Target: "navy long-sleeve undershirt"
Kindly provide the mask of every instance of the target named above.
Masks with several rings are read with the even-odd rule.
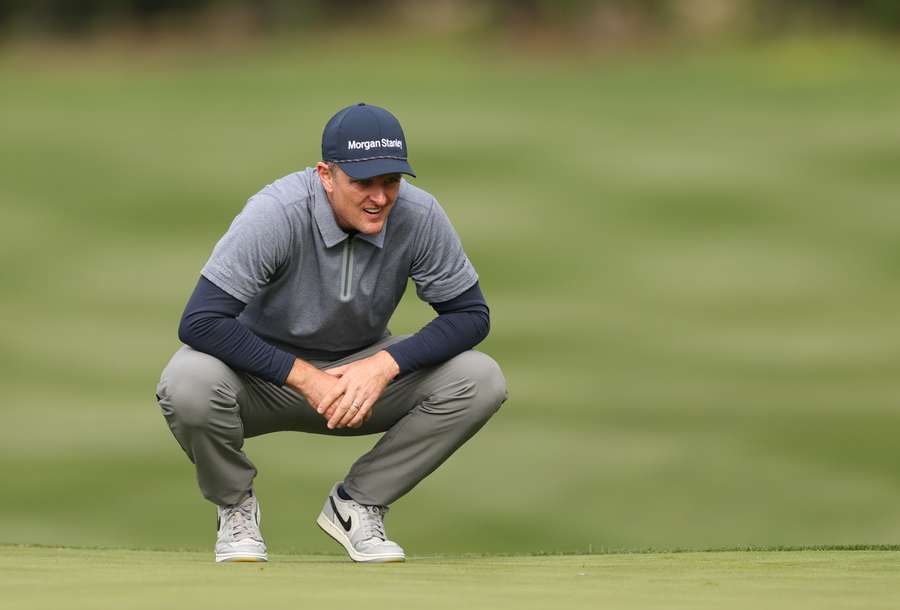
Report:
[[[213,355],[235,369],[248,372],[261,378],[283,385],[293,365],[294,356],[267,343],[236,319],[245,307],[244,303],[224,291],[205,277],[201,276],[187,304],[179,326],[179,339],[196,350]]]
[[[182,342],[198,350],[216,357],[235,369],[243,371],[283,386],[293,365],[295,356],[267,343],[236,319],[245,307],[244,303],[224,291],[202,275],[185,308],[179,327],[179,337]],[[385,349],[398,363],[401,375],[443,362],[475,346],[487,336],[490,326],[488,307],[477,283],[451,301],[431,304],[439,315],[415,334]]]
[[[423,368],[441,363],[477,345],[488,335],[490,328],[489,309],[477,281],[473,286],[452,300],[441,303],[431,303],[432,307],[439,315],[415,334],[386,348],[400,368],[400,375]]]

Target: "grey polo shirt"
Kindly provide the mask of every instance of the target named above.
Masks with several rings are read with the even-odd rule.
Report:
[[[452,300],[479,280],[448,217],[433,196],[403,180],[395,203],[380,233],[373,235],[349,235],[339,227],[315,169],[308,168],[279,179],[252,196],[218,243],[201,274],[221,289],[247,305],[237,320],[268,342],[299,357],[310,359],[330,359],[356,351],[390,335],[386,325],[405,292],[408,278],[413,279],[418,297],[431,304]]]

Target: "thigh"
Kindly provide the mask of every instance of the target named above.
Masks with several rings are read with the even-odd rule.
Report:
[[[496,362],[488,356],[475,350],[467,350],[442,363],[407,374],[391,382],[374,405],[371,418],[358,429],[343,429],[332,431],[326,428],[324,419],[317,423],[317,429],[312,431],[330,434],[356,435],[384,432],[417,407],[426,412],[435,413],[458,410],[460,406],[459,399],[474,398],[480,394],[483,400],[472,400],[465,403],[475,405],[484,402],[491,403],[490,396],[497,396],[497,405],[505,399],[505,381]],[[361,354],[355,354],[344,361],[333,363],[328,366],[342,364],[376,352],[384,347],[376,345]],[[397,337],[390,340],[397,341],[406,337]]]
[[[224,363],[211,355],[193,349],[188,346],[182,346],[173,356],[163,371],[156,392],[157,399],[166,417],[176,416],[180,419],[198,425],[228,413],[232,416],[236,415],[236,398],[243,389],[243,380],[238,374]]]
[[[460,386],[471,386],[471,363],[474,358],[477,367],[479,357],[483,357],[482,353],[469,350],[458,355],[445,362],[410,373],[394,381],[390,384],[374,407],[375,417],[380,413],[395,421],[417,406],[422,405],[426,410],[440,402],[443,395],[458,394]]]
[[[360,429],[345,428],[330,430],[326,427],[327,420],[314,409],[300,393],[287,386],[280,386],[250,375],[243,375],[243,392],[237,397],[246,438],[279,431],[295,431],[342,436],[355,436],[383,432],[391,427],[412,405],[402,413],[395,409],[379,409]],[[387,346],[406,338],[403,336],[392,336],[338,361],[313,361],[309,362],[320,370],[349,363],[372,355]]]
[[[299,393],[287,386],[280,386],[249,375],[243,375],[243,390],[237,398],[246,438],[279,431],[297,431],[338,436],[357,436],[385,432],[417,406],[439,410],[441,394],[456,395],[470,386],[481,370],[494,362],[479,352],[469,350],[441,364],[411,373],[391,382],[373,407],[373,414],[360,428],[344,428],[329,430],[326,425],[327,421]],[[399,336],[388,338],[341,360],[330,362],[315,361],[310,363],[322,369],[349,363],[369,356],[389,345],[405,338]]]

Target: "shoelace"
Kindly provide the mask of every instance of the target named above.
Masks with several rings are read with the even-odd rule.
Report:
[[[383,520],[384,515],[390,509],[386,506],[368,505],[361,505],[364,510],[362,526],[365,539],[378,538],[384,541],[386,537]]]
[[[245,500],[242,504],[226,508],[223,511],[222,518],[233,540],[239,540],[248,538],[256,540],[260,538],[255,520],[255,513],[253,503]]]

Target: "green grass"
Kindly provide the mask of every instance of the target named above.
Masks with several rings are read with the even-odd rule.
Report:
[[[867,608],[871,610],[895,608],[900,589],[900,555],[892,551],[824,551],[684,553],[506,557],[450,556],[414,557],[404,564],[374,565],[351,564],[347,558],[323,555],[274,555],[268,564],[213,564],[210,553],[18,547],[1,547],[0,568],[4,575],[2,590],[5,606],[19,610],[66,607],[71,609],[146,608],[291,608],[313,604],[319,606],[362,605],[373,610],[395,608],[545,609],[594,608],[658,608],[695,610],[728,608],[813,609]]]
[[[389,532],[413,554],[582,551],[596,549],[900,543],[900,476],[897,469],[900,277],[900,86],[896,49],[859,40],[797,39],[755,46],[610,57],[538,57],[491,46],[401,42],[382,52],[326,43],[280,43],[244,52],[143,56],[137,52],[49,55],[5,49],[0,57],[0,115],[0,379],[5,436],[0,451],[4,498],[0,511],[0,542],[211,549],[214,513],[196,491],[192,469],[166,428],[152,395],[160,370],[177,346],[176,322],[207,255],[245,199],[271,180],[316,161],[321,127],[333,111],[360,98],[389,107],[403,120],[419,184],[439,197],[462,237],[492,308],[492,334],[482,347],[503,365],[512,396],[498,416],[448,463],[392,508]],[[312,523],[328,488],[375,439],[332,439],[283,434],[249,441],[268,541],[274,553],[331,551]],[[413,332],[432,314],[409,294],[391,325],[394,332]]]

